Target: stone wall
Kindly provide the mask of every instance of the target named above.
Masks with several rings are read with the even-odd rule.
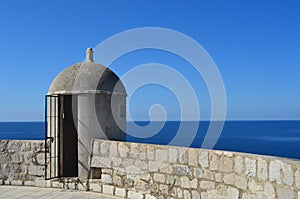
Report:
[[[44,181],[45,170],[45,155],[44,151],[45,149],[44,145],[44,141],[36,141],[14,140],[0,140],[0,184],[23,185],[32,185],[30,186],[39,185],[40,181]]]
[[[44,181],[44,141],[0,141],[0,178],[3,184],[24,185],[88,190],[125,198],[151,199],[158,198],[183,198],[187,199],[206,198],[216,198],[241,199],[253,198],[257,199],[274,198],[285,199],[300,198],[300,162],[281,158],[240,153],[157,145],[99,140],[93,140],[93,154],[89,164],[91,165],[91,175],[89,180],[81,180],[77,178],[62,178],[49,181]]]
[[[292,161],[287,159],[239,153],[188,148],[142,144],[95,140],[93,144],[93,155],[91,165],[97,175],[93,176],[98,179],[91,180],[89,189],[121,197],[146,199],[159,198],[183,198],[187,199],[192,198],[223,198],[236,199],[240,198],[244,199],[253,198],[258,199],[272,198],[287,199],[300,198],[300,162]]]

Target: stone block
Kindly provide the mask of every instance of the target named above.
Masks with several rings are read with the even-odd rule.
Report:
[[[155,153],[156,161],[162,161],[160,162],[168,161],[168,152],[165,148],[165,150],[156,150],[156,155]]]
[[[218,166],[219,158],[217,154],[212,151],[209,153],[209,154],[210,170],[214,170],[212,171],[218,170],[219,167]]]
[[[183,192],[181,188],[177,188],[176,190],[178,198],[182,198],[183,196]]]
[[[150,160],[154,160],[155,155],[155,151],[153,146],[147,145],[149,146],[146,146],[147,155],[147,159]]]
[[[257,176],[259,180],[264,180],[264,181],[268,179],[268,170],[267,172],[268,167],[267,162],[261,158],[258,158],[258,163],[257,161],[258,165]]]
[[[112,164],[112,161],[110,157],[103,157],[99,156],[95,156],[92,158],[91,167],[106,168],[111,168]]]
[[[283,177],[283,181],[286,185],[291,186],[293,185],[294,181],[294,173],[291,167],[292,166],[288,164],[284,164],[282,165]]]
[[[298,168],[295,173],[295,182],[296,180],[295,184],[296,182],[296,186],[300,191],[300,168]]]
[[[165,182],[165,178],[164,174],[156,173],[153,174],[153,179],[155,182],[164,183]]]
[[[188,165],[193,166],[197,166],[198,164],[198,154],[196,149],[194,149],[190,148],[189,150],[188,148]]]
[[[232,173],[228,173],[230,174],[224,174],[223,179],[223,180],[225,184],[233,185],[234,183],[234,174]]]
[[[115,195],[122,198],[126,198],[126,190],[123,188],[116,187],[115,190]]]
[[[113,184],[118,186],[122,186],[123,185],[122,180],[120,176],[114,175],[112,181],[113,179]]]
[[[164,195],[168,195],[169,193],[169,186],[164,184],[160,184],[159,187],[160,194]]]
[[[178,175],[191,176],[192,174],[188,166],[184,165],[173,165],[173,174]]]
[[[109,156],[110,144],[112,142],[108,141],[102,141],[101,145],[100,146],[100,150],[101,154],[105,156]]]
[[[184,199],[191,199],[191,195],[189,191],[188,190],[184,190],[183,195],[184,195]]]
[[[11,186],[12,185],[20,186],[23,185],[23,181],[21,180],[12,180],[11,182]]]
[[[207,169],[204,169],[203,175],[203,179],[214,181],[215,180],[214,175],[215,174],[211,171]]]
[[[56,188],[63,188],[63,183],[56,181],[52,181],[52,183],[51,187]]]
[[[200,195],[198,191],[196,191],[192,190],[192,199],[200,199]]]
[[[263,189],[263,187],[257,183],[252,179],[250,179],[248,183],[248,186],[249,190],[253,193],[257,193],[258,191],[262,191]]]
[[[112,157],[116,157],[118,154],[118,146],[116,142],[111,142],[109,150],[110,155],[111,159]]]
[[[150,194],[146,194],[145,197],[145,199],[158,199],[156,197]]]
[[[203,170],[200,168],[196,168],[198,167],[194,168],[194,170],[193,174],[195,178],[202,178],[203,176]]]
[[[132,191],[128,191],[128,199],[143,199],[144,197],[142,193],[140,193]]]
[[[102,188],[100,184],[96,183],[90,183],[90,191],[97,192],[102,192]]]
[[[186,176],[184,176],[180,178],[181,187],[184,188],[190,188],[197,189],[198,183],[197,179],[195,178],[192,180],[191,180]]]
[[[217,182],[222,182],[222,174],[220,173],[215,173],[214,175],[216,183]]]
[[[148,164],[148,168],[150,172],[157,172],[158,170],[158,165],[159,167],[158,162],[154,161],[149,161]]]
[[[118,150],[121,157],[124,158],[128,156],[129,154],[129,147],[124,143],[120,142],[118,145]]]
[[[142,180],[136,180],[134,184],[135,184],[134,186],[135,190],[146,192],[149,188],[149,183]]]
[[[244,160],[241,156],[237,156],[236,158],[235,156],[235,162],[234,166],[235,165],[234,167],[235,171],[237,174],[241,174],[244,173],[245,169]]]
[[[206,151],[201,151],[199,155],[199,163],[202,168],[208,168],[209,164],[208,157],[208,152]]]
[[[169,163],[177,163],[178,156],[177,158],[178,155],[177,150],[173,148],[169,148],[168,151],[169,155],[168,153],[169,157]]]
[[[293,189],[291,188],[278,186],[277,189],[277,195],[278,199],[294,199],[295,197],[295,193]]]
[[[179,148],[177,149],[178,151],[178,162],[181,164],[187,164],[188,162],[187,153],[187,149],[183,148]]]
[[[265,183],[264,188],[264,193],[266,198],[271,198],[269,199],[274,198],[275,198],[275,190],[272,184],[270,183]]]
[[[34,186],[34,182],[32,181],[24,181],[24,185],[27,186]]]
[[[219,167],[219,171],[223,172],[227,172],[228,173],[233,171],[233,160],[229,157],[225,156],[221,156],[219,160],[219,164],[218,162]]]
[[[238,188],[243,190],[247,190],[247,178],[242,176],[236,175],[235,174],[234,179],[235,180],[234,185]]]
[[[215,182],[207,181],[200,181],[200,185],[201,189],[210,190],[210,189],[214,189],[215,187]]]
[[[103,194],[114,195],[114,186],[108,185],[103,185],[102,189],[104,190],[101,192],[105,193]]]
[[[111,184],[112,182],[112,176],[108,174],[102,174],[101,177],[101,181],[104,183]]]
[[[246,157],[245,160],[245,165],[246,171],[245,169],[246,175],[246,176],[253,177],[257,176],[256,175],[256,161],[255,159],[251,159]]]
[[[201,194],[201,198],[206,198],[210,199],[215,198],[226,199],[224,198],[233,199],[238,199],[239,197],[239,190],[235,188],[228,186],[220,184],[214,189],[208,190],[207,193],[203,194],[203,191]]]
[[[277,160],[274,160],[270,162],[269,171],[269,178],[271,182],[277,181],[276,182],[279,184],[283,183],[282,182],[281,172],[282,166],[282,162]]]

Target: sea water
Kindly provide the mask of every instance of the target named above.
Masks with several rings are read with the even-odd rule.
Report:
[[[220,137],[215,138],[216,143],[213,149],[243,152],[267,155],[271,155],[291,158],[300,159],[300,121],[226,121]],[[135,124],[145,128],[155,124],[144,121],[140,121],[136,122],[127,122],[127,129],[128,133],[126,137],[126,141],[130,142],[149,143],[154,144],[188,146],[187,147],[201,148],[204,139],[208,129],[210,122],[206,121],[196,122],[190,122],[168,121],[164,123],[162,129],[157,131],[153,136],[144,136],[143,131],[136,132]],[[43,140],[45,135],[44,126],[44,122],[0,122],[0,139],[39,140]],[[191,129],[185,128],[184,132],[179,131],[180,127],[183,123],[187,127],[191,126]],[[192,128],[196,123],[198,127],[195,133],[195,128]]]

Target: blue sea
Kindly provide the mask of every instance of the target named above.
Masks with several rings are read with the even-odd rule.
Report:
[[[226,121],[221,135],[213,149],[260,154],[278,156],[297,159],[300,159],[300,121]],[[126,140],[130,142],[148,143],[169,145],[175,136],[177,140],[182,140],[185,144],[184,140],[192,140],[190,147],[200,148],[209,125],[208,121],[199,122],[199,127],[195,135],[187,133],[178,137],[177,133],[180,123],[179,121],[167,121],[159,132],[151,137],[145,138],[140,138],[140,136],[127,135]],[[39,140],[44,139],[44,122],[0,122],[0,139],[16,139]],[[127,122],[127,129],[129,132],[134,130],[133,122]],[[149,122],[138,121],[134,123],[141,126],[147,126]],[[196,122],[184,122],[187,124],[192,126]]]

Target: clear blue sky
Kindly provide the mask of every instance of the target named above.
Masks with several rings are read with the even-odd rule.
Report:
[[[87,47],[95,47],[102,41],[113,35],[128,29],[149,26],[169,28],[183,33],[191,37],[201,44],[214,60],[222,75],[227,94],[227,119],[300,119],[300,4],[298,0],[266,1],[257,0],[239,1],[221,1],[217,0],[197,1],[122,1],[99,1],[95,0],[83,1],[44,1],[36,0],[18,1],[13,0],[0,2],[0,56],[1,60],[0,91],[0,121],[32,121],[43,120],[44,108],[44,96],[56,75],[69,65],[82,61],[85,57],[84,52]],[[149,85],[135,94],[135,98],[132,113],[138,119],[146,118],[148,108],[150,103],[159,103],[166,104],[166,108],[174,118],[179,114],[175,107],[177,102],[173,95],[160,87]],[[119,59],[114,65],[110,66],[119,76],[137,64],[152,62],[164,63],[176,68],[183,61],[163,52],[149,50],[130,54]],[[208,94],[203,94],[203,104],[201,110],[206,118],[209,114]],[[198,83],[192,69],[187,69],[185,75],[189,77],[194,85]],[[158,94],[160,98],[152,97]],[[202,96],[200,91],[198,98]]]

